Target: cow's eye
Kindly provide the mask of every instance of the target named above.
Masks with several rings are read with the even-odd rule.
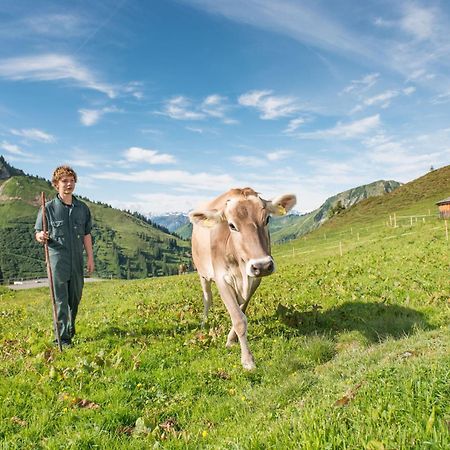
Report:
[[[231,231],[238,231],[238,230],[234,224],[230,222],[228,224]]]
[[[270,221],[270,216],[267,216],[265,224],[268,225]]]

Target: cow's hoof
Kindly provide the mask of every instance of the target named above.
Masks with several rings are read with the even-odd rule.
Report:
[[[256,369],[256,365],[255,365],[254,361],[251,361],[247,362],[242,362],[243,368],[249,371]]]

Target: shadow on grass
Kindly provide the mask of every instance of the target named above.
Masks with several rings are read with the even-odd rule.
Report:
[[[276,315],[279,321],[288,327],[295,330],[297,335],[301,334],[305,335],[321,333],[330,333],[335,334],[346,331],[360,331],[370,342],[378,342],[388,337],[399,338],[412,333],[418,329],[431,329],[423,313],[402,306],[378,303],[349,302],[323,312],[317,306],[308,311],[298,311],[294,308],[286,307],[280,303],[277,308]]]

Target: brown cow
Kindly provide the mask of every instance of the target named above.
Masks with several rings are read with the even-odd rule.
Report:
[[[254,369],[255,364],[247,342],[247,320],[245,312],[250,299],[261,282],[261,277],[272,274],[276,268],[270,253],[270,238],[268,229],[269,215],[284,215],[296,204],[296,196],[291,194],[283,195],[270,201],[263,200],[251,187],[242,189],[232,189],[207,204],[204,208],[192,212],[188,215],[193,224],[192,241],[192,256],[200,277],[203,293],[205,321],[212,302],[211,281],[215,281],[222,299],[231,317],[232,327],[228,335],[226,346],[231,346],[238,338],[241,348],[241,359],[244,369]]]

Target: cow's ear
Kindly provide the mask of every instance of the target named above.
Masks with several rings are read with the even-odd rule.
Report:
[[[286,214],[295,206],[296,202],[296,196],[293,194],[284,194],[273,199],[267,203],[267,208],[270,213],[276,216],[281,216]]]
[[[224,220],[223,217],[222,212],[214,209],[212,210],[201,210],[193,211],[189,213],[189,218],[191,223],[196,224],[207,227],[212,227]]]

